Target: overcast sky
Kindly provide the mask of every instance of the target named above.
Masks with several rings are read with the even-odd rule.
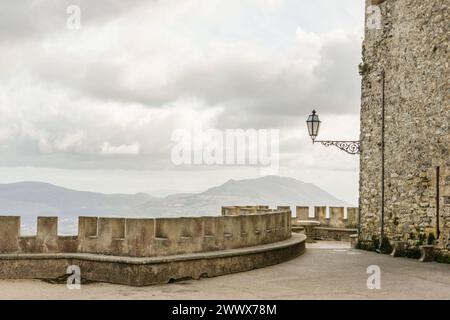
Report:
[[[317,109],[323,123],[319,138],[359,139],[360,78],[357,67],[361,59],[364,0],[175,0],[153,1],[81,0],[75,1],[23,0],[0,2],[0,183],[27,180],[43,181],[81,190],[130,193],[156,190],[199,191],[232,179],[258,177],[261,172],[255,167],[213,166],[176,166],[171,162],[172,132],[199,122],[206,128],[229,129],[280,129],[280,174],[313,183],[348,202],[357,203],[359,158],[334,149],[311,144],[304,122],[313,108]],[[67,6],[77,4],[81,10],[81,29],[67,29]]]

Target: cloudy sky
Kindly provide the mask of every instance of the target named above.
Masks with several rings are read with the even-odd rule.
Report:
[[[359,113],[360,79],[357,66],[361,59],[364,1],[296,0],[127,0],[76,1],[23,0],[0,2],[0,183],[28,180],[43,181],[81,190],[128,193],[163,190],[195,192],[234,179],[259,177],[260,169],[248,166],[175,166],[171,160],[172,134],[176,129],[192,127],[195,122],[205,128],[225,129],[280,129],[280,174],[314,183],[346,201],[357,203],[358,157],[318,145],[312,146],[304,121],[313,108],[317,109],[323,122],[319,138],[357,139],[359,135]],[[69,29],[67,23],[72,16],[66,11],[69,5],[77,5],[81,11],[81,28]]]

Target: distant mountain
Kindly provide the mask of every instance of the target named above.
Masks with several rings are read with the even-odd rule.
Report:
[[[153,199],[139,206],[139,211],[143,210],[148,212],[156,210],[156,212],[163,213],[168,216],[197,215],[218,215],[222,206],[233,205],[254,205],[258,204],[274,206],[279,205],[287,205],[291,206],[302,205],[307,206],[320,205],[347,206],[348,204],[340,200],[311,183],[305,183],[296,179],[276,176],[267,176],[261,178],[242,180],[231,180],[217,187],[210,188],[204,192],[195,194],[177,194],[168,196],[163,199]]]
[[[33,230],[35,223],[35,217],[39,215],[59,216],[61,221],[60,226],[61,233],[71,233],[76,232],[76,218],[81,215],[139,217],[149,217],[204,216],[219,215],[222,206],[231,205],[287,205],[291,206],[302,205],[323,205],[344,206],[349,205],[311,183],[305,183],[296,179],[274,176],[269,176],[260,178],[243,180],[231,180],[219,186],[211,188],[201,193],[174,194],[162,198],[158,198],[142,193],[132,195],[118,194],[106,194],[91,192],[78,191],[38,182],[24,182],[8,184],[0,184],[0,215],[21,215],[24,230]]]
[[[150,190],[144,191],[145,193],[150,195],[154,197],[161,198],[166,197],[170,195],[181,193],[181,191],[180,190],[168,189],[153,189],[155,190]]]

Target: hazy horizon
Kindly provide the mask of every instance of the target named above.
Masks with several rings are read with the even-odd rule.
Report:
[[[147,184],[141,172],[135,172],[135,184],[131,188],[128,186],[112,186],[107,183],[111,179],[105,179],[108,181],[101,181],[98,185],[86,182],[86,177],[81,180],[74,177],[73,182],[70,176],[65,175],[63,176],[59,175],[45,179],[48,174],[48,168],[43,168],[38,174],[34,175],[28,172],[22,176],[31,178],[29,179],[1,179],[0,184],[8,184],[24,182],[37,182],[46,183],[65,188],[80,191],[94,192],[108,194],[130,194],[145,193],[157,197],[166,197],[164,196],[180,193],[201,193],[211,188],[225,183],[230,180],[244,180],[265,177],[258,174],[246,176],[234,177],[230,177],[222,179],[218,178],[206,179],[206,181],[201,180],[194,184],[180,188],[176,179],[172,180],[167,184],[159,188]],[[336,181],[336,188],[328,188],[334,181],[314,181],[313,176],[310,180],[289,176],[275,175],[279,177],[293,178],[306,183],[312,183],[336,197],[348,203],[356,205],[358,202],[358,198],[357,194],[348,196],[346,190],[339,192],[339,186],[344,186],[351,190],[352,184],[355,182],[351,180],[345,181]],[[95,176],[91,175],[90,179],[101,178],[105,173],[99,170]],[[126,176],[130,175],[130,172],[125,172]],[[43,179],[35,178],[32,177],[43,177]],[[164,186],[173,186],[173,188],[167,187]]]

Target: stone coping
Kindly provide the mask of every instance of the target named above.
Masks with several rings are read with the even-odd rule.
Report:
[[[158,264],[206,259],[213,259],[254,254],[287,248],[305,242],[307,237],[302,234],[293,234],[292,237],[286,240],[273,243],[237,249],[233,249],[196,253],[175,255],[156,257],[133,257],[115,256],[86,253],[40,253],[32,254],[26,253],[4,254],[0,254],[0,260],[35,260],[58,259],[73,259],[91,261],[121,263],[136,265]]]
[[[319,221],[309,220],[297,220],[295,221],[296,225],[305,226],[320,226],[321,223]]]
[[[357,232],[358,230],[359,229],[347,228],[341,228],[325,227],[314,227],[314,229],[323,230],[337,231],[348,232]]]

